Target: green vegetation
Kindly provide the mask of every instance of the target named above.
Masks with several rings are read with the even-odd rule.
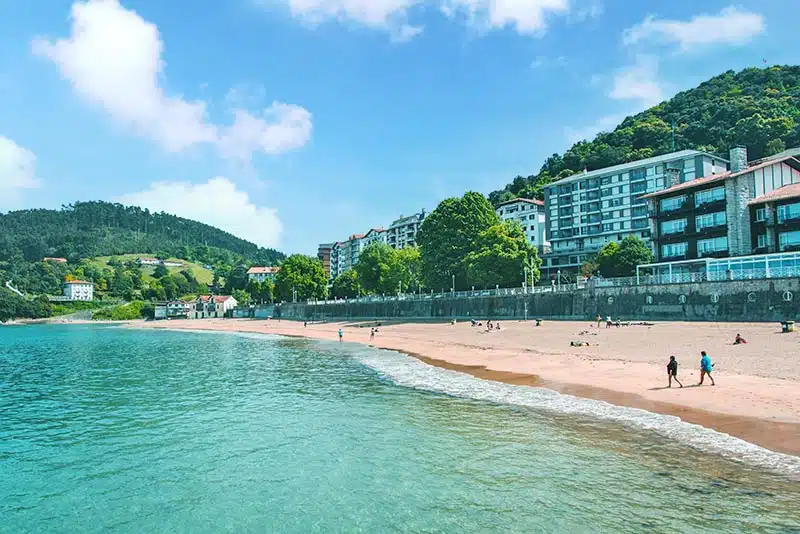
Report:
[[[359,275],[355,270],[349,269],[334,279],[332,283],[331,292],[331,296],[336,299],[355,298],[364,295],[364,291],[359,281]]]
[[[611,132],[602,132],[591,141],[579,141],[562,155],[554,154],[546,160],[537,174],[526,177],[518,176],[501,190],[493,192],[488,196],[493,205],[518,197],[543,199],[543,185],[587,169],[592,170],[673,152],[673,124],[675,149],[697,149],[727,158],[729,148],[738,144],[747,146],[750,159],[759,159],[800,144],[800,66],[777,66],[764,69],[748,68],[738,73],[728,71],[690,90],[678,94],[671,99],[625,120]]]
[[[317,258],[296,254],[287,258],[283,263],[276,279],[275,288],[276,299],[282,301],[292,301],[295,293],[298,301],[302,300],[319,299],[325,298],[327,294],[327,284],[328,278],[321,262]]]
[[[400,292],[417,291],[421,285],[421,263],[419,250],[414,247],[397,250],[384,243],[375,243],[365,248],[359,255],[359,261],[354,269],[358,284],[365,294],[386,295],[396,294]]]
[[[99,310],[93,314],[93,320],[108,320],[117,321],[134,320],[152,317],[152,305],[142,301],[135,301]]]
[[[22,298],[5,288],[0,288],[0,322],[3,322],[14,319],[32,319],[45,318],[52,315],[52,308],[46,297],[41,297],[30,300]]]
[[[93,311],[108,307],[114,302],[104,301],[94,301],[80,301],[58,302],[51,303],[52,316],[61,316],[89,310]]]
[[[447,289],[454,285],[456,290],[467,290],[473,286],[482,288],[500,285],[507,287],[521,285],[526,266],[531,270],[534,279],[538,279],[540,261],[535,249],[528,244],[520,228],[515,224],[501,222],[493,207],[483,195],[469,191],[463,197],[446,199],[425,219],[417,236],[421,254],[421,274],[426,286],[435,290]]]
[[[163,259],[167,262],[182,263],[184,267],[163,267],[170,274],[177,274],[185,270],[190,271],[200,284],[211,284],[215,273],[201,264],[174,257],[168,257]],[[147,252],[140,253],[131,253],[112,256],[104,256],[85,259],[80,262],[81,265],[90,265],[102,269],[137,260],[138,258],[151,256]],[[141,270],[144,281],[149,283],[152,279],[156,278],[155,272],[158,267],[152,266],[141,266]]]
[[[598,273],[605,278],[617,277],[626,277],[635,275],[637,265],[650,263],[654,260],[650,249],[640,238],[633,236],[628,236],[619,243],[611,242],[598,251],[596,255],[582,266],[581,275],[590,276]]]

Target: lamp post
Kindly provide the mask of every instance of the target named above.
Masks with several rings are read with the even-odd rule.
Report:
[[[293,302],[297,303],[297,293],[296,288],[294,285],[292,288],[293,300]]]
[[[452,274],[451,276],[452,282],[451,291],[454,295],[455,285],[455,274]]]
[[[561,282],[561,271],[560,268],[557,272],[557,277],[558,289],[560,292]]]

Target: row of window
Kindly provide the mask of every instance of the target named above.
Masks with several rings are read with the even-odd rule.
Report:
[[[700,257],[728,250],[728,243],[727,236],[724,236],[707,239],[697,240],[697,255]],[[675,258],[686,257],[688,250],[688,242],[675,243],[663,244],[661,247],[661,253],[662,259],[667,258]]]
[[[694,203],[695,207],[700,207],[703,205],[723,200],[725,200],[725,186],[721,186],[710,189],[696,192],[694,196]],[[688,199],[687,195],[682,195],[661,200],[660,203],[660,208],[662,212],[667,212],[679,210],[685,206]]]
[[[696,231],[700,231],[704,229],[717,227],[727,225],[726,211],[712,213],[699,215],[695,217],[695,225]],[[661,223],[661,235],[667,235],[684,232],[688,224],[687,218],[674,219],[676,220],[665,221]]]

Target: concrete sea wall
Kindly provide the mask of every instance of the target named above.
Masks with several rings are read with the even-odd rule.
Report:
[[[320,320],[405,319],[411,320],[488,319],[518,319],[529,318],[586,320],[600,315],[627,320],[715,321],[728,322],[772,322],[800,319],[800,278],[742,281],[727,281],[686,284],[650,285],[622,287],[589,288],[564,292],[540,293],[529,295],[412,299],[406,300],[388,299],[377,302],[346,302],[319,304],[297,303],[285,303],[260,314],[299,320]]]

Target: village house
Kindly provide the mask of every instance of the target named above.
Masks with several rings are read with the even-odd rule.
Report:
[[[276,277],[280,270],[280,267],[268,266],[252,266],[247,272],[249,282],[250,281],[257,281],[260,283],[269,280],[274,283]]]
[[[192,319],[217,318],[225,317],[226,312],[236,307],[239,303],[231,296],[199,296],[195,302],[192,310],[190,311],[189,316]]]
[[[45,257],[44,259],[43,257],[43,262],[61,263],[63,264],[67,263],[67,259],[66,258],[52,257]]]
[[[139,257],[135,262],[141,266],[156,266],[161,264],[162,263],[160,259],[154,258],[143,258]]]

